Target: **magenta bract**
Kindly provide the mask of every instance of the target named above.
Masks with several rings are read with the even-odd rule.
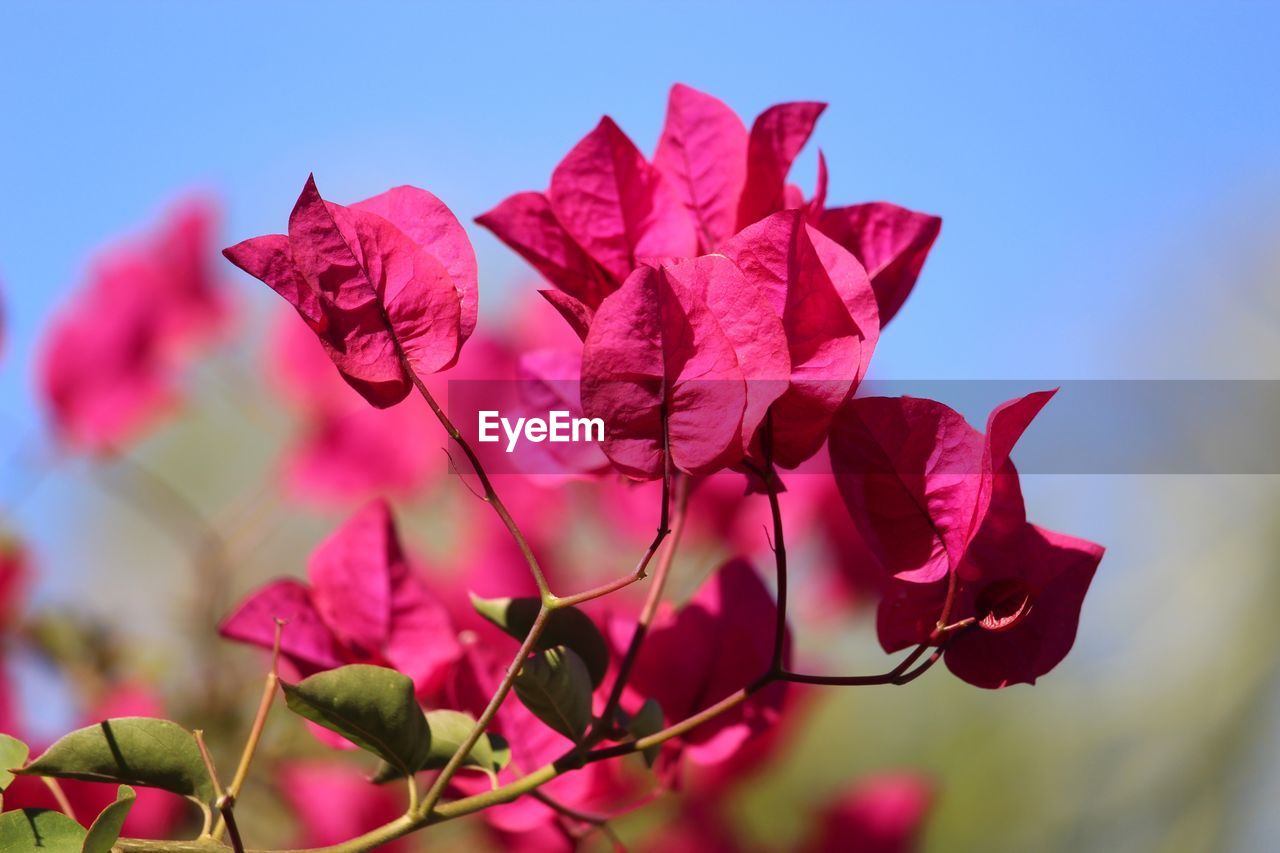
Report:
[[[874,202],[820,211],[817,218],[818,228],[854,255],[866,268],[877,298],[881,324],[886,326],[903,305],[918,278],[926,258],[941,229],[941,218],[919,213],[885,202]]]
[[[951,640],[943,658],[949,669],[965,681],[984,688],[998,688],[1018,683],[1031,684],[1062,661],[1073,645],[1083,600],[1104,551],[1100,545],[1024,523],[1013,532],[990,541],[984,533],[967,558],[950,618],[951,622],[972,618],[977,623]],[[886,589],[876,620],[882,646],[890,653],[928,640],[946,596],[946,581],[922,585],[893,580]]]
[[[664,428],[673,466],[691,474],[708,473],[740,459],[742,421],[747,399],[746,383],[732,342],[727,336],[693,281],[662,267],[641,266],[627,280],[625,285],[601,304],[583,347],[581,400],[587,416],[603,418],[606,424],[603,450],[623,473],[636,478],[659,478],[664,470]]]
[[[748,144],[747,130],[735,112],[716,98],[681,84],[675,84],[670,91],[665,124],[653,160],[654,166],[663,174],[692,215],[697,231],[699,250],[704,253],[713,251],[738,230],[738,209],[740,197],[747,178]]]
[[[308,583],[290,579],[275,580],[249,596],[220,626],[222,636],[271,649],[277,619],[286,620],[281,642],[281,655],[303,676],[349,663],[373,663],[393,667],[413,679],[419,696],[438,689],[450,664],[458,658],[461,650],[446,610],[429,590],[403,553],[389,508],[382,500],[368,504],[315,550],[308,564]]]
[[[789,353],[790,370],[786,392],[771,406],[772,454],[778,463],[792,468],[814,454],[826,438],[835,411],[854,390],[866,372],[880,329],[874,294],[864,270],[854,257],[805,223],[801,212],[777,213],[743,230],[728,242],[723,252],[737,265],[748,282],[761,293],[781,321]]]
[[[665,609],[655,621],[637,659],[628,689],[638,699],[651,696],[659,702],[669,725],[711,705],[751,683],[770,667],[776,604],[754,568],[746,560],[734,559],[719,568],[687,605],[677,611]],[[683,740],[691,760],[701,764],[715,764],[728,759],[750,738],[758,735],[775,723],[785,697],[785,684],[777,683],[764,689],[745,704],[691,731]],[[631,633],[631,625],[620,619],[609,630],[619,648],[625,648]]]
[[[902,580],[920,583],[936,582],[961,565],[965,552],[986,518],[996,486],[1008,488],[1008,454],[1032,418],[1055,392],[1038,392],[997,407],[990,417],[986,436],[971,427],[956,411],[930,400],[913,398],[864,398],[848,401],[835,416],[829,446],[834,475],[850,515],[886,571]]]
[[[273,289],[288,301],[316,334],[342,376],[373,405],[383,409],[401,401],[413,387],[407,369],[422,377],[452,366],[475,324],[476,288],[474,255],[464,231],[444,205],[427,192],[404,186],[348,208],[324,201],[310,177],[289,218],[289,235],[270,235],[247,240],[223,251],[229,260]]]

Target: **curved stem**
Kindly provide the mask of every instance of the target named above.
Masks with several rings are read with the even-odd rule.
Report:
[[[946,594],[938,620],[930,636],[930,641],[937,641],[948,629],[948,624],[954,604],[958,589],[958,578],[956,569],[948,571],[948,578]]]
[[[533,791],[565,772],[577,769],[587,764],[628,754],[662,744],[743,703],[753,694],[774,681],[774,676],[766,675],[753,684],[734,693],[712,706],[655,734],[632,742],[594,751],[585,756],[568,756],[538,769],[504,786],[478,794],[420,809],[417,814],[407,814],[361,836],[341,843],[324,847],[281,851],[263,851],[249,850],[245,853],[364,853],[424,827],[465,816],[498,805],[510,802]],[[226,850],[223,846],[209,841],[181,842],[122,839],[115,846],[119,853],[208,853],[212,850]]]
[[[888,672],[872,675],[848,676],[833,676],[798,673],[783,671],[779,677],[788,682],[840,686],[868,686],[884,684],[892,684],[906,672],[929,648],[929,644],[925,643],[918,646],[896,666]]]
[[[225,793],[216,770],[214,762],[205,742],[203,729],[195,729],[192,733],[196,742],[200,755],[213,787],[216,800],[221,800]]]
[[[78,819],[74,810],[62,787],[55,778],[47,776],[41,776],[41,780],[54,798],[60,811],[73,821],[77,821]]]
[[[664,467],[662,481],[660,518],[655,536],[631,573],[615,580],[574,595],[562,597],[552,596],[547,600],[554,607],[574,606],[617,591],[646,577],[647,567],[666,538],[671,532],[670,518],[672,485],[677,476],[669,449],[669,422],[665,417],[665,403],[662,408]]]
[[[491,505],[517,545],[530,569],[541,596],[545,600],[552,596],[546,578],[529,543],[501,500],[475,452],[435,399],[401,352],[400,357],[404,368],[418,391],[450,437],[462,450],[482,487],[484,500]]]
[[[228,789],[225,809],[220,809],[221,816],[211,835],[216,839],[221,839],[225,831],[229,829],[235,830],[231,825],[233,821],[230,813],[248,776],[252,761],[262,736],[266,721],[274,699],[279,681],[277,671],[283,624],[277,620],[275,631],[271,668],[265,679],[263,692],[253,723],[234,776]]]
[[[932,645],[933,641],[920,644],[892,670],[877,675],[861,676],[831,676],[795,673],[786,671],[779,673],[779,678],[790,682],[822,685],[845,686],[869,686],[885,684],[902,685],[914,680],[927,671],[941,658],[950,642],[957,636],[972,625],[972,620],[946,627],[953,632],[943,640],[926,660],[914,669],[910,668]]]
[[[516,676],[533,650],[546,625],[552,610],[544,605],[540,609],[525,639],[491,699],[471,730],[431,785],[418,808],[411,810],[410,814],[416,817],[430,814],[440,799],[449,781],[461,766],[493,719],[512,687]]]
[[[539,790],[535,790],[529,793],[531,797],[564,816],[576,821],[596,825],[603,824],[609,819],[607,816],[581,811],[560,802]]]
[[[672,534],[662,555],[627,649],[620,663],[619,668],[605,706],[597,724],[599,731],[592,733],[596,735],[608,730],[651,623],[657,612],[686,521],[689,491],[688,477],[681,477],[676,484],[676,498],[672,526]]]
[[[607,838],[616,850],[625,850],[625,846],[609,824],[609,816],[579,810],[562,803],[544,793],[539,788],[530,792],[529,796],[571,821],[588,825],[588,830],[577,839],[580,843],[592,830],[597,830]]]
[[[761,446],[765,461],[763,469],[748,459],[743,460],[742,465],[761,479],[765,488],[771,511],[773,533],[771,547],[775,554],[776,576],[776,609],[771,672],[783,671],[786,654],[788,591],[788,574],[783,522],[777,488],[778,479],[773,461],[772,410],[767,414],[761,430]]]
[[[512,801],[535,790],[563,773],[599,761],[615,758],[661,745],[742,704],[754,694],[776,681],[791,681],[826,684],[868,684],[905,683],[919,676],[940,658],[945,647],[938,647],[929,658],[914,670],[909,668],[929,647],[923,643],[891,672],[879,676],[847,677],[811,676],[793,673],[767,672],[750,685],[733,693],[711,706],[652,735],[629,742],[595,750],[582,757],[573,751],[560,759],[499,788],[449,802],[439,803],[438,792],[432,805],[425,804],[414,814],[407,814],[355,839],[326,847],[281,851],[275,853],[364,853],[424,827],[461,817]],[[160,842],[123,838],[115,847],[121,853],[206,853],[227,848],[209,841],[183,842]],[[476,741],[502,701],[496,695],[473,731]],[[475,741],[471,737],[456,756],[468,754]],[[543,607],[538,616],[542,621],[550,611]],[[514,672],[523,657],[518,657],[509,673]],[[533,645],[527,637],[521,653]],[[443,790],[443,772],[435,784]],[[273,853],[248,849],[247,853]]]
[[[788,586],[787,556],[784,535],[784,527],[777,488],[777,477],[772,458],[772,436],[771,413],[766,418],[762,441],[766,462],[764,472],[758,472],[764,482],[772,516],[773,534],[772,548],[775,554],[776,574],[776,609],[773,651],[771,669],[776,672],[783,669],[786,652],[787,627]]]

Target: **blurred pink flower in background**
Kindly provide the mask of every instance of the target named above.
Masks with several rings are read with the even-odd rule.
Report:
[[[425,402],[415,396],[387,410],[371,407],[341,379],[308,326],[292,313],[278,315],[269,343],[267,365],[283,397],[295,406],[299,419],[296,435],[286,449],[280,480],[287,495],[302,502],[324,505],[348,506],[377,495],[407,499],[419,494],[446,471],[446,463],[439,445],[428,440],[404,440],[406,436],[428,436],[437,423]]]
[[[402,814],[404,807],[400,787],[385,787],[372,785],[351,765],[343,762],[310,760],[288,762],[280,768],[277,778],[280,792],[297,818],[299,829],[292,843],[298,846],[314,847],[341,843],[385,824]],[[409,849],[410,839],[398,839],[381,845],[378,849],[392,853]]]
[[[40,391],[59,440],[73,448],[96,452],[116,451],[146,430],[179,400],[177,383],[188,361],[224,330],[230,318],[229,302],[213,270],[216,212],[211,202],[193,199],[166,216],[153,235],[104,252],[91,266],[87,282],[52,321],[43,342],[38,362]]]
[[[908,774],[886,774],[872,776],[854,783],[849,789],[820,813],[815,824],[816,838],[805,848],[808,853],[839,853],[843,851],[857,851],[861,853],[908,853],[918,849],[922,825],[934,798],[933,786],[921,777]]]
[[[461,652],[447,612],[402,550],[389,505],[379,500],[365,506],[317,548],[308,561],[309,584],[289,578],[273,581],[249,596],[219,627],[224,637],[271,649],[278,619],[285,621],[281,634],[281,658],[301,677],[349,663],[373,663],[398,669],[413,680],[420,696],[438,689],[451,665]]]
[[[677,610],[664,604],[649,631],[625,691],[633,710],[644,697],[657,699],[669,726],[749,685],[770,667],[773,650],[773,628],[777,611],[776,603],[752,565],[743,559],[733,559],[718,569],[687,604]],[[705,723],[681,738],[684,753],[697,764],[713,764],[725,761],[752,738],[760,735],[776,722],[784,703],[787,685],[779,682],[765,688],[748,702]],[[626,649],[632,635],[633,623],[621,618],[612,620],[608,630],[617,654]]]

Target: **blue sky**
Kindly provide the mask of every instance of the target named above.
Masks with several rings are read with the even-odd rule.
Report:
[[[29,350],[46,315],[76,282],[93,247],[145,223],[185,187],[210,187],[225,199],[227,240],[278,229],[309,170],[335,200],[353,200],[405,181],[430,188],[467,221],[516,189],[541,188],[558,158],[607,111],[648,151],[657,138],[668,86],[678,80],[714,92],[748,118],[779,99],[829,100],[816,140],[830,159],[834,202],[882,198],[941,214],[945,229],[919,290],[881,346],[880,375],[918,377],[1075,377],[1129,375],[1111,348],[1194,294],[1176,294],[1158,260],[1173,248],[1184,252],[1200,223],[1257,203],[1280,184],[1279,72],[1274,49],[1280,12],[1266,4],[767,4],[320,4],[23,4],[7,7],[0,66],[6,131],[0,167],[0,280],[10,316],[0,404],[11,417],[29,418]],[[525,268],[492,238],[473,227],[490,311]],[[813,149],[796,165],[799,182],[812,185]]]

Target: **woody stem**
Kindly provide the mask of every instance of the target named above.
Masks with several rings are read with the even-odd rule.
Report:
[[[589,826],[590,830],[598,830],[607,838],[616,850],[626,850],[621,840],[609,825],[609,820],[608,816],[586,812],[573,808],[558,801],[543,792],[538,788],[530,792],[530,796],[568,819]]]
[[[958,589],[958,580],[957,573],[953,568],[948,574],[947,589],[943,605],[936,625],[930,636],[930,641],[936,641],[947,631],[947,627]]]
[[[530,545],[498,495],[490,479],[473,449],[434,398],[401,351],[400,353],[402,365],[418,391],[450,437],[462,450],[482,487],[484,500],[490,504],[512,537],[529,567],[541,596],[545,600],[552,595],[546,578]]]
[[[886,684],[903,685],[912,681],[925,673],[941,658],[950,642],[962,632],[971,628],[972,622],[967,621],[948,627],[951,631],[937,646],[926,660],[913,669],[912,665],[932,647],[932,641],[920,644],[892,670],[880,674],[864,676],[831,676],[784,672],[779,673],[779,678],[789,682],[822,685],[845,686],[869,686]]]
[[[617,591],[644,578],[649,564],[667,536],[672,532],[670,522],[672,484],[676,473],[669,449],[669,424],[664,403],[660,410],[663,427],[663,453],[664,465],[662,481],[660,519],[655,536],[641,557],[632,573],[578,594],[562,597],[553,595],[547,600],[555,607],[574,606]]]
[[[597,724],[600,731],[592,733],[597,735],[607,730],[618,707],[622,695],[653,619],[660,603],[673,561],[684,528],[687,512],[689,486],[688,477],[680,477],[676,484],[675,510],[673,514],[672,534],[660,559],[645,601],[615,679],[604,709]]]
[[[784,535],[784,528],[777,488],[777,477],[772,455],[773,447],[772,414],[768,412],[761,433],[761,444],[765,460],[763,469],[748,460],[744,460],[743,465],[758,476],[764,483],[772,517],[773,538],[772,547],[775,555],[776,575],[776,609],[773,651],[770,671],[776,673],[783,672],[786,649],[788,591],[787,558]]]
[[[253,758],[260,742],[279,682],[278,673],[278,664],[282,635],[284,624],[277,619],[275,629],[271,667],[265,679],[259,705],[232,781],[228,787],[225,808],[220,807],[220,818],[212,833],[214,839],[220,839],[229,828],[234,832],[232,810],[248,777]]]
[[[563,773],[593,763],[643,751],[680,736],[747,701],[752,695],[779,680],[827,684],[871,684],[904,683],[923,673],[940,657],[945,647],[937,648],[929,659],[913,670],[908,669],[929,647],[923,644],[892,671],[883,675],[863,677],[857,681],[846,678],[767,672],[750,685],[733,693],[711,706],[654,734],[633,741],[595,750],[583,756],[574,751],[500,788],[440,804],[437,796],[432,805],[421,808],[415,813],[407,814],[363,835],[345,842],[325,847],[285,851],[279,853],[364,853],[430,825],[458,818],[495,806],[510,802],[534,791]],[[209,853],[211,847],[201,842],[155,842],[136,839],[121,839],[115,848],[122,853]],[[491,717],[490,709],[497,710],[492,701],[484,716]],[[468,754],[473,741],[463,746]],[[544,608],[538,617],[543,619],[548,611]],[[523,646],[518,661],[522,661],[525,650]],[[527,638],[525,646],[533,648]]]
[[[442,796],[448,783],[461,766],[494,718],[501,705],[512,688],[516,676],[535,647],[553,610],[544,604],[540,609],[528,633],[494,694],[466,737],[456,750],[434,781],[420,804],[409,812],[411,817],[420,818],[430,815]]]
[[[54,777],[43,776],[41,780],[54,798],[60,810],[68,817],[73,820],[78,820],[77,816],[72,806],[60,784]]]

